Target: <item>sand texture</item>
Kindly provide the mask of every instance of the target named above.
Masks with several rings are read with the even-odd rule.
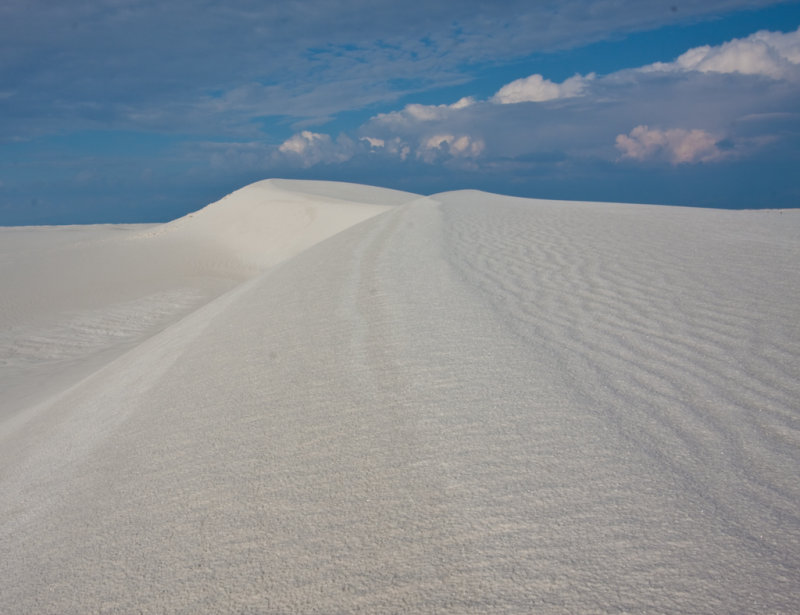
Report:
[[[737,211],[517,199],[469,191],[422,196],[349,184],[271,180],[254,184],[168,225],[0,228],[0,613],[791,613],[800,611],[800,211]]]

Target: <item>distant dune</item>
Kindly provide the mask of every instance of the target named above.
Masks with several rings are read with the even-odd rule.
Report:
[[[425,196],[365,186],[327,182],[264,180],[169,224],[0,228],[0,613],[665,613],[798,612],[800,601],[800,210],[742,211],[517,199],[468,190]]]

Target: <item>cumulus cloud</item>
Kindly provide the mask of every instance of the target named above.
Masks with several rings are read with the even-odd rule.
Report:
[[[368,136],[360,137],[359,141],[369,144],[369,152],[372,154],[380,153],[389,155],[393,157],[398,157],[403,161],[407,159],[411,152],[411,148],[408,143],[399,137],[394,137],[390,139],[385,139]]]
[[[443,156],[455,158],[473,159],[479,156],[485,148],[485,144],[482,139],[477,139],[467,135],[437,134],[426,138],[421,142],[417,152],[417,157],[423,161],[431,163]]]
[[[291,161],[298,162],[305,168],[318,164],[340,163],[351,159],[355,152],[355,144],[349,138],[342,136],[335,141],[329,135],[307,131],[303,131],[294,135],[282,143],[278,148],[278,153]]]
[[[502,87],[491,100],[496,103],[503,104],[511,104],[525,102],[541,102],[563,98],[570,98],[579,96],[583,94],[589,82],[595,78],[595,73],[586,76],[576,75],[559,84],[546,79],[541,74],[535,74],[523,79],[516,80]]]
[[[363,137],[359,140],[365,141],[373,148],[384,148],[386,144],[385,140],[377,138],[369,137]]]
[[[619,160],[652,161],[675,166],[740,159],[784,138],[786,125],[796,121],[789,112],[796,100],[796,81],[780,81],[800,59],[797,43],[798,33],[762,32],[721,45],[690,49],[673,62],[614,72],[607,75],[578,74],[557,84],[538,74],[510,82],[486,100],[468,96],[450,104],[408,104],[397,110],[375,115],[359,128],[354,138],[301,130],[278,146],[267,146],[269,153],[263,157],[259,148],[241,151],[247,159],[260,157],[278,166],[288,164],[305,167],[349,162],[357,166],[365,161],[414,161],[464,171],[488,173],[503,169],[528,170],[565,168],[579,160],[612,164]],[[527,106],[512,103],[564,100],[564,104]],[[770,75],[769,81],[751,79],[751,74]],[[768,122],[758,110],[771,109]],[[776,66],[790,67],[784,72],[773,70]],[[248,92],[247,101],[261,97]]]
[[[307,131],[302,131],[285,140],[274,153],[273,162],[289,162],[307,168],[321,164],[343,163],[360,154],[380,154],[405,161],[412,155],[418,160],[431,164],[444,161],[467,162],[477,159],[485,149],[484,139],[465,134],[437,133],[422,137],[415,147],[399,136],[388,139],[369,136],[361,137],[357,143],[342,135],[336,141],[326,134]]]
[[[409,104],[400,110],[374,116],[361,129],[363,135],[395,144],[392,150],[428,163],[483,160],[483,168],[506,168],[512,160],[522,164],[536,160],[576,159],[613,161],[622,159],[659,161],[675,165],[738,159],[751,155],[765,145],[790,138],[785,127],[795,121],[784,114],[769,123],[743,121],[763,109],[786,112],[796,107],[798,75],[800,68],[800,29],[789,33],[763,31],[742,39],[735,39],[721,45],[690,49],[673,62],[623,70],[604,75],[578,74],[558,84],[538,74],[510,82],[485,101],[469,97],[452,104],[430,105]],[[553,101],[564,100],[564,104],[531,107],[512,103]],[[752,74],[771,76],[770,80],[752,79]]]
[[[706,45],[688,50],[671,63],[657,63],[641,68],[645,72],[682,72],[695,71],[707,73],[738,73],[748,75],[761,75],[776,79],[785,79],[797,74],[800,63],[800,27],[797,31],[785,33],[780,32],[760,31],[741,39],[734,39],[718,46]]]
[[[666,130],[652,129],[645,125],[639,125],[632,130],[629,135],[621,134],[616,137],[616,146],[622,153],[623,158],[631,158],[637,160],[641,160],[665,158],[673,164],[708,162],[722,159],[726,153],[718,147],[719,139],[705,131],[699,129],[689,130],[676,128]]]
[[[413,104],[408,104],[401,110],[377,115],[372,119],[376,122],[391,125],[404,125],[415,124],[421,122],[431,122],[444,120],[451,115],[453,111],[461,110],[473,106],[477,101],[471,97],[465,97],[452,104],[431,105]]]
[[[403,139],[396,137],[386,143],[386,150],[389,154],[400,157],[401,160],[405,161],[410,154],[411,150],[410,146]]]

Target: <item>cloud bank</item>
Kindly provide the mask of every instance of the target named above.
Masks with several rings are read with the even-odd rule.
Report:
[[[278,148],[278,153],[284,155],[290,160],[295,160],[305,168],[318,164],[342,163],[353,157],[356,144],[346,136],[342,136],[335,141],[328,135],[306,131],[302,131],[283,142]]]
[[[800,29],[789,33],[763,31],[719,45],[689,49],[673,61],[642,66],[605,75],[576,75],[558,84],[536,74],[506,84],[487,100],[463,99],[451,105],[407,105],[401,110],[377,115],[361,128],[364,138],[401,141],[422,160],[433,163],[445,156],[456,158],[469,151],[469,157],[499,164],[510,156],[518,158],[557,151],[618,161],[660,161],[670,165],[708,163],[744,156],[776,139],[774,122],[764,125],[760,136],[754,118],[764,109],[779,109],[795,122],[795,106],[800,97],[797,74],[800,63]]]
[[[674,61],[667,63],[657,63],[642,68],[643,71],[664,72],[682,72],[697,71],[705,73],[760,75],[775,79],[797,79],[800,74],[797,69],[800,64],[800,29],[788,33],[760,31],[744,39],[736,39],[719,46],[706,45],[688,50]]]
[[[618,135],[616,139],[616,146],[622,153],[623,157],[639,160],[646,160],[662,157],[673,164],[718,161],[724,156],[724,152],[719,149],[717,144],[719,140],[712,135],[702,130],[671,129],[667,130],[651,129],[647,126],[641,125],[634,128],[629,135]]]

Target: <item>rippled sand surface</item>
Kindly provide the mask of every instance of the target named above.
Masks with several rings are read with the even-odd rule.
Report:
[[[14,613],[161,612],[286,613],[644,612],[655,613],[793,612],[800,595],[800,211],[734,211],[517,199],[467,191],[421,196],[346,184],[270,180],[250,186],[167,226],[0,229],[0,460],[0,611]]]

